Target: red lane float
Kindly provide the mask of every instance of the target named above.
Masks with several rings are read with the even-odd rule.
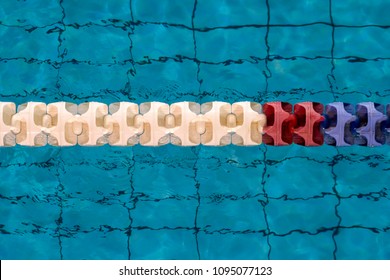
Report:
[[[292,114],[292,106],[290,103],[282,102],[270,102],[263,105],[263,112],[267,118],[267,125],[264,130],[263,142],[268,145],[279,146],[289,145],[293,143],[305,146],[318,146],[323,144],[324,140],[323,134],[321,132],[321,123],[324,119],[322,113],[324,108],[322,104],[314,102],[302,102],[294,105],[294,111]]]
[[[293,142],[296,144],[306,146],[317,146],[322,145],[324,141],[324,137],[321,131],[321,124],[325,119],[322,115],[324,108],[322,104],[315,102],[302,102],[294,105],[294,115],[296,119],[296,124],[294,128],[293,138]]]
[[[290,103],[282,102],[270,102],[263,105],[263,112],[266,116],[267,120],[267,124],[264,129],[263,142],[268,145],[279,146],[283,146],[292,144],[293,140],[293,135],[294,127],[296,124],[296,117],[292,113],[292,106]]]

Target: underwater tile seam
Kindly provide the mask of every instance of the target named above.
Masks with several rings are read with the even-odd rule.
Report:
[[[0,102],[0,146],[7,147],[18,145],[39,147],[47,145],[58,146],[100,146],[106,144],[113,146],[132,146],[138,144],[145,146],[159,146],[169,144],[180,146],[195,146],[201,144],[207,146],[223,146],[231,144],[242,146],[266,145],[283,146],[294,144],[305,146],[318,146],[322,145],[345,146],[356,145],[373,147],[390,143],[390,104],[384,105],[372,102],[363,102],[353,105],[349,103],[335,102],[326,105],[316,102],[301,102],[294,105],[286,102],[270,102],[263,104],[247,101],[231,103],[217,101],[200,104],[195,102],[180,102],[169,104],[161,102],[147,102],[139,104],[128,102],[119,102],[108,105],[100,102],[89,102],[78,104],[67,102],[58,102],[46,104],[41,102],[29,102],[19,105],[16,111],[16,104],[11,102]]]

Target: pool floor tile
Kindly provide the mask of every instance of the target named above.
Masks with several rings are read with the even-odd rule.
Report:
[[[98,231],[84,233],[80,232],[73,236],[69,237],[61,237],[62,247],[62,254],[64,259],[71,260],[121,260],[128,259],[128,251],[127,244],[128,238],[124,232],[115,231],[103,233]]]
[[[287,25],[298,24],[305,24],[319,22],[330,22],[329,9],[329,5],[328,1],[316,1],[298,0],[290,1],[270,0],[269,4],[271,16],[270,17],[270,24],[283,24]]]
[[[374,194],[367,196],[359,197],[355,196],[342,199],[340,204],[338,208],[338,212],[341,217],[341,225],[346,227],[357,226],[380,229],[383,229],[390,226],[390,218],[388,213],[390,213],[390,199],[387,197],[389,193],[384,193],[380,194]]]
[[[0,234],[0,242],[1,246],[0,257],[3,260],[58,260],[61,258],[60,247],[58,242],[58,238],[53,237],[51,233],[47,232],[42,234],[33,233],[15,234]]]
[[[270,259],[277,260],[328,260],[333,259],[333,254],[335,247],[332,237],[333,231],[326,231],[328,232],[323,232],[312,235],[295,232],[282,236],[277,236],[271,235],[270,238],[271,250]]]
[[[232,103],[235,101],[250,100],[255,100],[258,98],[259,92],[265,88],[265,76],[263,75],[264,67],[264,63],[256,63],[250,59],[249,59],[242,64],[233,62],[228,65],[202,64],[200,68],[199,76],[202,81],[201,90],[212,93],[218,92],[222,99],[225,97],[226,101]],[[249,70],[253,75],[247,75]],[[223,96],[222,92],[227,92]]]
[[[144,229],[140,230],[134,230],[131,235],[130,244],[131,259],[138,260],[146,259],[147,260],[191,260],[198,259],[195,236],[193,230],[181,230],[183,229],[168,230],[164,229],[160,230],[153,230]]]
[[[196,63],[190,60],[182,60],[178,59],[179,61],[169,60],[165,62],[161,61],[154,61],[149,64],[136,65],[136,72],[134,75],[129,77],[130,83],[132,89],[131,94],[132,99],[137,100],[137,103],[156,101],[172,103],[183,101],[194,101],[197,95],[199,88],[199,83],[196,78],[197,74],[197,67]],[[156,72],[160,75],[150,75],[151,72]]]
[[[331,175],[331,169],[326,162],[322,163],[313,161],[316,159],[314,158],[310,165],[305,168],[300,168],[309,160],[304,157],[293,157],[279,162],[275,161],[272,165],[267,167],[267,172],[265,176],[265,185],[268,196],[275,198],[279,198],[283,196],[290,198],[303,199],[316,196],[321,196],[329,194],[334,195],[333,189],[334,181]],[[284,177],[283,174],[289,175]]]
[[[194,0],[133,0],[132,3],[132,8],[133,16],[136,21],[147,22],[154,22],[174,24],[178,24],[186,26],[191,26],[191,21],[194,4]],[[151,12],[151,7],[153,7],[153,12]]]
[[[134,190],[134,194],[144,199],[159,199],[174,198],[176,197],[185,199],[194,197],[196,194],[196,182],[194,179],[195,173],[191,165],[195,163],[195,158],[190,158],[186,159],[179,157],[167,157],[161,162],[161,158],[146,154],[141,158],[136,160],[142,160],[142,162],[136,162],[134,169],[133,182]],[[179,165],[179,162],[185,166],[183,167]]]
[[[390,63],[384,60],[374,61],[369,60],[363,63],[353,63],[345,59],[334,62],[336,66],[334,73],[339,94],[338,101],[347,102],[355,104],[359,102],[366,102],[368,99],[372,102],[377,102],[381,103],[384,102],[383,96],[385,96],[388,90],[388,81],[383,73],[390,71]]]
[[[171,228],[194,228],[195,224],[195,220],[196,210],[198,203],[196,199],[191,199],[174,198],[158,201],[153,200],[149,201],[138,201],[136,204],[135,209],[131,210],[131,214],[133,221],[132,227],[146,227],[154,229],[162,228],[166,227]]]
[[[344,25],[360,26],[367,25],[390,25],[390,20],[388,16],[387,17],[387,12],[390,8],[390,4],[387,0],[383,0],[375,1],[375,4],[368,2],[364,0],[345,0],[341,1],[332,1],[332,13],[335,24]]]
[[[58,34],[50,31],[53,27],[40,28],[29,32],[23,28],[15,27],[6,27],[0,24],[0,38],[8,38],[2,41],[1,58],[8,58],[17,59],[25,62],[37,60],[53,63],[59,61],[57,49],[60,43],[58,40]],[[21,38],[25,38],[22,41]]]
[[[257,233],[229,234],[218,234],[220,233],[206,234],[201,232],[198,237],[199,245],[199,251],[201,259],[210,260],[262,260],[267,259],[269,251],[269,247],[267,243],[267,238],[261,234]]]
[[[129,226],[130,222],[128,211],[123,205],[117,204],[110,204],[103,202],[95,202],[84,200],[67,198],[62,204],[61,222],[60,227],[75,233],[85,231],[102,231],[123,230]]]
[[[191,30],[181,28],[173,26],[156,25],[148,24],[146,25],[140,25],[135,28],[134,34],[131,35],[133,57],[135,61],[142,61],[148,58],[157,60],[161,57],[166,57],[173,58],[177,56],[194,57],[194,50],[193,35]]]
[[[217,29],[206,32],[196,32],[195,36],[197,48],[197,58],[202,61],[207,62],[218,63],[241,60],[251,60],[251,57],[260,58],[264,58],[267,54],[264,40],[266,33],[265,29],[250,27],[246,27],[238,29]],[[210,46],[219,46],[217,49]],[[245,44],[241,43],[245,40]]]
[[[390,161],[387,159],[390,154],[386,146],[369,149],[366,147],[353,146],[342,152],[341,156],[334,168],[334,172],[337,180],[337,190],[340,196],[344,197],[348,197],[352,195],[365,195],[371,193],[379,193],[388,189],[388,178],[385,174],[390,167]],[[366,176],[368,172],[370,175]]]
[[[234,1],[224,1],[222,2],[218,1],[198,0],[197,3],[195,17],[195,26],[199,28],[214,27],[221,27],[247,25],[265,25],[267,22],[267,9],[265,1],[250,0],[240,1],[242,0]]]
[[[323,198],[305,200],[303,204],[301,200],[292,200],[276,199],[278,200],[271,199],[265,209],[270,230],[280,235],[288,233],[292,231],[301,231],[315,233],[321,231],[325,228],[331,228],[336,226],[338,222],[335,212],[335,207],[337,203],[337,199],[331,196],[327,196]]]
[[[267,228],[266,222],[264,217],[263,208],[258,198],[253,198],[245,199],[233,197],[212,196],[205,199],[203,197],[198,211],[197,224],[200,228],[204,228],[209,232],[246,232],[244,231],[256,232],[265,231]]]
[[[311,26],[295,27],[290,28],[282,27],[271,27],[269,32],[268,43],[270,50],[270,54],[284,57],[285,58],[300,56],[311,58],[322,56],[327,57],[331,55],[332,41],[332,27],[325,25],[309,25]]]
[[[60,174],[61,184],[62,182],[64,194],[73,198],[83,200],[89,200],[95,202],[103,200],[109,203],[115,202],[117,203],[127,201],[131,194],[130,175],[128,175],[127,169],[119,170],[114,166],[110,167],[110,169],[102,169],[96,166],[85,166],[82,164],[67,166],[67,170],[66,174]],[[117,176],[121,179],[117,181],[114,176]],[[97,180],[97,175],[100,179]]]
[[[8,25],[17,25],[24,26],[28,25],[33,26],[39,26],[41,27],[55,23],[60,21],[62,17],[62,10],[59,1],[55,0],[48,0],[44,1],[2,1],[1,6],[0,13],[1,23]]]
[[[129,1],[121,0],[100,1],[90,0],[76,1],[78,0],[68,0],[62,2],[62,6],[64,10],[65,15],[64,22],[67,24],[83,24],[91,22],[98,23],[102,24],[102,20],[108,20],[112,19],[125,21],[129,20],[131,15]]]
[[[337,259],[352,260],[390,260],[390,231],[376,233],[372,231],[367,229],[353,228],[346,228],[344,229],[340,229],[339,234],[335,236],[335,238],[337,245],[337,251],[336,253]]]
[[[376,27],[369,27],[353,29],[349,28],[340,28],[335,29],[334,42],[334,53],[335,57],[347,57],[345,56],[356,57],[366,59],[373,59],[383,57],[388,57],[389,53],[388,48],[385,47],[390,44],[390,40],[388,34],[388,30]],[[364,66],[367,68],[367,65]]]
[[[85,97],[77,100],[77,104],[89,100],[92,95],[97,99],[113,95],[110,101],[115,101],[125,94],[119,92],[125,90],[128,79],[127,78],[127,72],[130,66],[116,65],[118,64],[93,66],[83,62],[82,63],[70,62],[62,65],[60,71],[60,79],[59,81],[62,94],[67,98],[74,96],[80,96],[85,95]],[[110,78],[110,75],[115,75],[115,79]],[[82,79],[83,83],[78,82]],[[109,103],[108,99],[105,103]],[[119,97],[114,96],[119,94]],[[74,98],[72,101],[75,102]]]
[[[287,92],[294,88],[294,92],[286,95],[287,102],[296,103],[306,100],[313,100],[313,94],[316,100],[333,101],[329,95],[329,85],[328,76],[331,71],[331,64],[329,60],[325,59],[320,59],[310,60],[303,58],[298,58],[295,60],[289,60],[281,58],[277,58],[268,63],[269,70],[272,75],[272,77],[268,79],[268,90],[272,92],[287,91]],[[306,78],[314,72],[317,74],[310,79]],[[274,99],[280,101],[280,97]]]
[[[2,78],[2,82],[0,85],[0,90],[3,98],[8,98],[8,101],[16,101],[20,103],[31,101],[33,99],[44,98],[49,94],[53,98],[58,95],[58,91],[56,88],[57,77],[58,71],[53,66],[46,63],[35,63],[29,64],[22,60],[18,60],[4,61],[0,63],[0,74]]]
[[[86,27],[76,28],[70,27],[62,34],[63,42],[61,46],[61,50],[66,50],[66,60],[75,59],[79,61],[83,61],[95,63],[101,63],[105,64],[109,63],[122,62],[131,58],[130,49],[130,41],[128,36],[128,32],[120,28],[116,28],[111,26],[104,27],[95,25]]]
[[[32,233],[47,232],[57,227],[56,222],[60,214],[60,207],[54,203],[56,202],[54,198],[48,201],[37,201],[37,197],[33,197],[30,199],[21,199],[16,201],[9,201],[3,198],[0,199],[0,212],[2,217],[0,223],[5,226],[4,230],[13,234],[27,234]]]

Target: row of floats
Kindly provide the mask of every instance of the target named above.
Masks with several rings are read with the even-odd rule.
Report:
[[[301,102],[294,105],[286,102],[270,102],[263,104],[247,101],[232,103],[216,101],[201,104],[193,102],[179,102],[170,104],[159,102],[147,102],[139,104],[128,102],[119,102],[108,104],[97,102],[89,102],[78,104],[67,102],[56,102],[47,104],[40,102],[28,102],[17,106],[11,102],[0,102],[0,146],[43,146],[47,145],[58,146],[99,146],[107,144],[114,146],[130,146],[138,144],[145,146],[159,146],[167,144],[182,146],[194,146],[198,145],[215,146],[233,145],[250,146],[263,144],[277,146],[282,146],[294,144],[306,146],[318,146],[323,145],[344,146],[357,145],[373,147],[390,143],[390,105],[384,105],[372,102],[364,102],[354,105],[347,103],[335,102],[324,105],[317,102]]]

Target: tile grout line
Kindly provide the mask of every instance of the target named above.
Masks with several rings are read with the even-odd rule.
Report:
[[[126,74],[127,76],[127,82],[125,86],[124,92],[127,93],[128,99],[131,100],[132,90],[131,86],[130,75],[135,76],[136,75],[136,71],[134,59],[133,54],[133,41],[131,37],[131,35],[133,35],[135,31],[134,19],[133,8],[132,9],[133,4],[133,0],[129,0],[129,4],[130,14],[131,20],[129,24],[130,31],[127,32],[130,43],[129,50],[130,55],[130,59],[129,59],[131,64],[129,69]]]
[[[271,231],[269,226],[268,217],[266,210],[266,207],[269,203],[269,199],[268,194],[267,194],[265,185],[266,185],[267,162],[267,147],[265,146],[263,153],[263,157],[264,167],[263,172],[261,176],[261,183],[262,191],[264,198],[264,200],[258,200],[262,207],[262,210],[264,218],[266,225],[266,232],[265,232],[268,248],[267,259],[269,260],[271,259],[271,255],[272,247],[270,241],[270,237]]]
[[[335,74],[334,76],[335,66],[334,52],[335,44],[335,28],[332,11],[332,0],[329,0],[329,13],[330,21],[332,29],[332,38],[331,36],[332,43],[330,52],[331,56],[331,70],[330,74],[327,75],[327,77],[331,92],[333,96],[334,101],[338,100],[337,99],[337,94],[334,90],[335,86],[337,90],[337,88]]]
[[[126,232],[127,238],[127,250],[128,258],[130,261],[131,257],[131,238],[133,227],[133,219],[131,214],[132,212],[136,207],[136,203],[138,202],[138,198],[134,196],[134,174],[136,161],[135,160],[133,147],[131,147],[132,155],[129,161],[128,162],[129,166],[128,169],[128,173],[130,176],[130,194],[129,201],[124,203],[123,206],[127,209],[129,220],[129,225],[125,232]],[[131,207],[127,204],[130,203]]]
[[[331,170],[332,176],[334,183],[332,189],[335,194],[337,198],[337,202],[334,209],[336,218],[338,219],[337,225],[335,229],[332,234],[332,239],[334,244],[333,257],[336,261],[337,257],[338,245],[336,240],[336,236],[339,232],[342,220],[338,210],[341,203],[341,198],[337,189],[337,176],[335,172],[335,166],[340,158],[340,151],[336,146],[337,153],[336,157],[334,157],[331,163]],[[337,90],[336,78],[334,74],[335,70],[334,50],[335,48],[335,26],[332,11],[332,0],[329,0],[329,13],[330,21],[332,28],[332,44],[330,52],[331,54],[331,71],[328,75],[328,80],[329,84],[333,97],[334,101],[337,101],[337,94],[334,89],[335,86]]]
[[[197,203],[195,211],[194,224],[194,232],[197,256],[200,261],[202,255],[200,254],[198,234],[199,234],[198,220],[198,216],[199,210],[201,203],[201,198],[199,190],[200,188],[200,183],[198,179],[198,166],[197,166],[199,158],[199,154],[201,149],[200,146],[191,148],[196,156],[193,167],[194,173],[194,185],[196,189],[196,195]],[[199,83],[197,99],[198,103],[201,101],[202,97],[201,88],[202,84],[202,80],[199,79],[200,69],[200,62],[197,58],[197,45],[195,27],[195,17],[198,3],[197,0],[194,0],[194,4],[191,17],[191,22],[193,39],[194,51],[194,61],[196,62],[197,66],[196,78],[198,85]]]
[[[61,6],[62,15],[60,23],[62,27],[63,28],[59,28],[58,35],[58,41],[59,43],[57,49],[58,58],[61,58],[59,65],[57,70],[56,83],[55,87],[57,88],[57,93],[59,96],[63,96],[61,90],[61,84],[60,79],[61,81],[60,72],[61,68],[64,62],[64,59],[67,54],[67,49],[64,49],[62,53],[61,52],[62,43],[63,41],[62,36],[63,34],[66,30],[66,26],[64,22],[65,16],[66,18],[65,9],[62,4],[64,0],[60,0],[59,2],[60,8]]]
[[[133,223],[132,212],[136,207],[136,202],[138,201],[138,197],[134,197],[134,177],[135,163],[136,165],[134,154],[134,149],[132,146],[131,149],[132,155],[130,161],[128,161],[129,166],[128,171],[129,176],[130,174],[130,195],[128,203],[132,204],[131,207],[125,202],[123,206],[127,209],[129,221],[129,225],[125,232],[127,236],[127,251],[128,259],[130,260],[132,255],[131,250],[131,238],[133,227]],[[135,28],[134,27],[134,18],[132,4],[133,4],[132,0],[129,0],[129,8],[131,20],[130,26],[130,30],[132,30],[128,32],[128,36],[130,43],[129,50],[130,56],[131,68],[127,72],[127,81],[124,92],[126,92],[130,100],[131,98],[131,85],[130,78],[129,74],[133,76],[137,73],[136,72],[132,50],[133,48],[133,42],[131,37],[134,33]]]
[[[194,177],[196,192],[197,201],[197,205],[195,210],[194,225],[194,231],[195,239],[197,254],[199,261],[201,258],[201,256],[199,248],[199,243],[198,236],[200,229],[198,226],[198,215],[201,202],[200,192],[199,194],[200,183],[197,177],[198,177],[198,169],[197,164],[199,159],[199,155],[200,149],[196,147],[192,148],[196,156],[193,167],[194,173]]]
[[[55,220],[57,227],[55,231],[58,239],[59,246],[59,250],[60,260],[64,260],[61,233],[62,226],[63,220],[63,200],[60,194],[64,195],[64,186],[61,182],[60,175],[60,169],[64,169],[64,165],[62,160],[58,160],[58,163],[56,171],[56,175],[58,182],[55,195],[58,200],[60,211],[59,216],[57,220]],[[60,70],[64,61],[64,57],[66,56],[66,48],[61,54],[62,41],[63,43],[62,35],[64,31],[65,33],[66,27],[64,21],[66,16],[65,9],[62,4],[64,0],[60,0],[59,5],[61,9],[62,14],[60,23],[62,26],[62,28],[59,28],[58,39],[57,54],[58,58],[61,58],[57,71],[56,81],[57,95],[62,96],[61,92],[60,75]],[[58,153],[60,156],[62,149],[58,149]]]
[[[142,21],[138,20],[133,22],[136,25],[162,25],[194,31],[206,33],[214,30],[223,29],[241,29],[250,27],[251,28],[267,28],[267,24],[251,24],[239,25],[217,26],[209,27],[197,28],[183,24],[174,23],[157,21]],[[114,28],[123,29],[123,26],[115,24],[124,20],[120,19],[116,19],[116,21],[109,24],[102,24],[94,22],[89,22],[82,24],[72,24],[65,24],[66,27],[81,28],[94,26],[105,27],[110,26]],[[332,26],[332,23],[326,22],[318,21],[320,22],[311,22],[299,24],[269,24],[270,27],[275,27],[298,28],[319,25]],[[389,29],[390,25],[371,24],[359,25],[335,24],[333,26],[337,28],[349,28],[353,29],[372,28]],[[31,28],[36,29],[42,29],[53,26],[57,23],[55,23],[39,26],[32,26],[31,24],[23,25],[19,25],[0,23],[0,25],[9,28],[15,28],[26,29]]]
[[[271,13],[270,9],[269,0],[265,0],[265,2],[267,9],[267,19],[266,32],[264,40],[266,48],[266,56],[264,60],[265,64],[265,70],[263,70],[263,73],[265,77],[266,81],[264,96],[260,99],[263,101],[265,100],[263,98],[266,97],[268,93],[268,88],[269,84],[268,83],[268,79],[272,77],[272,74],[269,68],[268,63],[270,60],[270,48],[268,40],[270,29],[270,25]]]
[[[251,64],[258,64],[258,61],[264,61],[268,60],[268,62],[275,60],[295,60],[299,59],[312,61],[315,60],[329,60],[334,62],[338,60],[346,60],[351,63],[362,61],[366,62],[367,61],[386,61],[390,60],[390,57],[380,57],[370,58],[351,55],[352,56],[324,56],[320,55],[311,57],[302,55],[286,56],[282,56],[278,54],[269,55],[268,59],[260,57],[252,56],[252,59],[242,58],[222,60],[220,61],[211,61],[201,60],[197,58],[180,55],[180,59],[183,61],[192,61],[200,65],[222,65],[222,66],[239,64],[240,65],[248,63]],[[133,61],[132,59],[120,60],[113,62],[100,63],[93,61],[84,61],[76,59],[63,60],[62,64],[69,63],[76,63],[80,65],[103,66],[125,65],[130,63],[131,66],[140,65],[151,64],[152,62],[157,63],[164,63],[170,60],[172,61],[179,62],[177,57],[162,56],[164,57],[152,58],[148,57],[143,60]],[[56,65],[62,63],[53,62],[49,59],[41,60],[43,59],[32,58],[29,60],[23,57],[11,57],[5,58],[0,58],[0,62],[13,61],[22,61],[28,64],[43,64],[52,65],[53,67],[57,67]],[[134,70],[130,70],[132,75],[135,74],[135,68]],[[203,81],[197,81],[201,83]]]
[[[266,226],[266,237],[268,248],[267,259],[270,260],[271,256],[272,247],[270,241],[270,230],[266,208],[267,204],[268,206],[269,200],[268,195],[267,195],[265,186],[266,182],[266,177],[265,177],[267,170],[267,147],[265,147],[263,153],[263,157],[264,167],[261,180],[262,190],[264,197],[265,201],[259,200],[260,204],[262,205],[262,209]],[[269,0],[265,0],[265,4],[267,9],[267,27],[265,36],[264,40],[266,48],[267,54],[265,58],[265,66],[266,70],[262,71],[265,77],[266,83],[265,88],[264,95],[260,100],[264,102],[266,97],[268,93],[268,85],[269,87],[268,80],[273,76],[268,66],[269,59],[270,55],[270,48],[268,40],[270,30],[270,26],[271,12],[270,7]]]
[[[342,218],[341,217],[338,210],[340,205],[341,205],[341,197],[337,189],[337,184],[338,186],[337,180],[337,176],[335,172],[335,167],[341,158],[342,157],[338,148],[336,148],[337,150],[337,155],[333,157],[333,159],[331,163],[331,170],[332,176],[334,183],[332,189],[335,194],[337,199],[337,203],[335,205],[334,211],[336,216],[338,220],[337,225],[334,230],[332,234],[332,239],[334,244],[333,257],[336,261],[337,257],[338,245],[336,239],[336,235],[338,235],[341,227]]]
[[[56,154],[57,162],[57,166],[55,175],[57,179],[58,183],[57,188],[56,186],[55,196],[57,200],[59,209],[59,215],[55,222],[57,226],[55,230],[55,236],[57,237],[59,246],[59,255],[61,260],[65,259],[64,258],[63,253],[63,242],[61,237],[62,237],[61,233],[63,221],[63,202],[62,195],[64,195],[64,186],[61,182],[60,174],[60,170],[64,170],[64,165],[62,160],[61,157],[61,153],[62,149],[59,149],[57,155]]]
[[[194,61],[197,65],[197,70],[196,77],[198,84],[199,82],[198,93],[199,97],[201,98],[202,95],[201,92],[202,81],[199,77],[200,71],[200,66],[201,62],[198,60],[197,55],[197,44],[196,37],[195,22],[195,18],[197,6],[197,0],[194,0],[194,5],[191,18],[192,34],[193,38],[194,50]]]

